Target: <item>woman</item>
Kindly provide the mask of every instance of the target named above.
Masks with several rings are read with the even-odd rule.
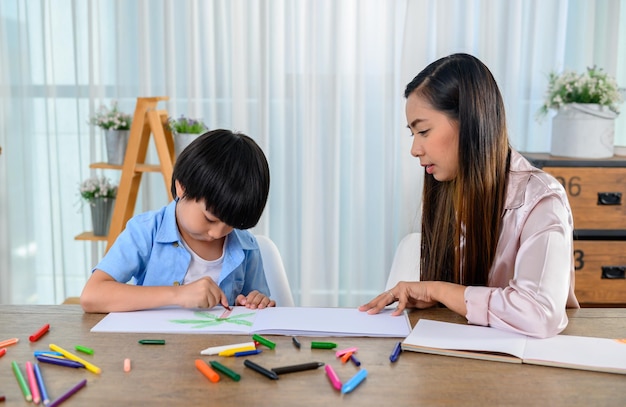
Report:
[[[358,309],[375,314],[386,306],[397,301],[396,316],[406,308],[428,308],[439,303],[467,318],[469,323],[502,329],[540,338],[554,336],[567,326],[566,306],[579,308],[574,292],[573,225],[571,210],[563,187],[551,176],[535,168],[509,145],[503,101],[496,82],[488,68],[475,57],[465,54],[454,54],[432,63],[411,81],[405,90],[407,123],[414,137],[411,152],[425,169],[422,218],[421,276],[419,282],[401,282]]]

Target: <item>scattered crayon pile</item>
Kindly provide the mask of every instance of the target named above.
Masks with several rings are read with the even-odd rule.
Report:
[[[39,364],[27,360],[24,364],[24,372],[17,361],[12,361],[11,366],[19,387],[26,401],[36,404],[40,403],[48,407],[57,407],[81,389],[86,386],[88,380],[84,379],[70,388],[57,398],[51,401]],[[42,363],[49,363],[74,368],[83,367],[99,375],[100,369],[79,357],[53,344],[49,344],[50,351],[35,351],[34,355],[37,360]],[[50,329],[50,325],[46,324],[29,337],[30,342],[35,342],[42,338]],[[6,340],[0,341],[0,357],[5,355],[7,351],[6,347],[17,344],[20,338],[12,338]],[[93,350],[89,348],[78,345],[74,348],[84,353],[93,354]],[[6,397],[0,394],[0,402],[5,401]]]
[[[24,372],[16,360],[11,363],[18,385],[26,401],[50,407],[58,406],[87,385],[85,378],[52,401],[50,398],[38,363],[53,364],[70,368],[83,368],[95,374],[100,374],[102,370],[85,359],[54,344],[49,344],[49,350],[38,350],[33,353],[39,363],[28,361],[24,362]],[[349,393],[356,389],[368,375],[368,371],[361,367],[361,363],[356,356],[358,349],[353,347],[335,351],[335,356],[343,364],[351,362],[360,369],[350,378],[343,383],[331,365],[316,361],[271,368],[267,368],[249,359],[245,359],[243,365],[247,368],[272,380],[279,380],[281,375],[316,369],[323,366],[332,388],[344,394]],[[226,357],[247,357],[261,354],[264,346],[272,351],[277,346],[274,342],[255,333],[249,342],[210,347],[201,351],[199,355]],[[209,381],[216,383],[220,381],[220,374],[238,382],[242,376],[216,360],[212,360],[207,364],[203,359],[195,359],[195,366]],[[20,338],[13,338],[0,341],[0,358],[7,354],[7,348],[18,343]],[[338,346],[332,342],[311,341],[311,349],[332,350]],[[50,329],[50,325],[46,324],[28,338],[32,343],[42,338]],[[165,345],[165,339],[142,339],[137,342],[142,345]],[[389,358],[392,363],[397,361],[401,352],[401,342],[397,342]],[[89,355],[95,354],[93,349],[77,344],[74,350]],[[125,357],[122,370],[127,373],[131,371],[131,360]],[[292,341],[295,348],[299,350],[303,347],[298,337],[293,336]],[[0,393],[0,402],[5,401],[6,397]]]

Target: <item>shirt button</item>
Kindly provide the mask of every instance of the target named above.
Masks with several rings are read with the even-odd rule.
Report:
[[[178,286],[181,284],[177,281],[174,281],[173,284],[173,286]]]
[[[174,242],[173,245],[174,247],[178,247],[179,245],[179,243],[178,242]]]

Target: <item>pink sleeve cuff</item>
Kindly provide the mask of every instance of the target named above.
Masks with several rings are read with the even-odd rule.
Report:
[[[489,299],[494,288],[488,287],[469,286],[465,288],[464,298],[467,311],[466,318],[470,324],[485,326],[489,326],[488,309]]]

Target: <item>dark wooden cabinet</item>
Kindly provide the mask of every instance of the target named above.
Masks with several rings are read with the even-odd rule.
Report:
[[[574,221],[574,255],[576,270],[576,294],[582,306],[626,306],[626,157],[617,156],[606,159],[588,159],[555,157],[544,153],[522,153],[535,166],[554,176],[565,187],[572,210]]]

